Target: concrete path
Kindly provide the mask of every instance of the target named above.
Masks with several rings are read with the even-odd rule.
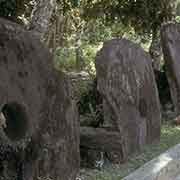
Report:
[[[179,144],[171,148],[170,149],[159,156],[150,161],[134,172],[128,175],[127,177],[123,178],[123,180],[180,180],[180,144]]]
[[[180,180],[180,175],[178,176],[173,180]]]

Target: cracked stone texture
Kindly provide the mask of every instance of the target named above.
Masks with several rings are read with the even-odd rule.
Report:
[[[151,143],[154,141],[159,140],[160,136],[160,126],[161,122],[160,105],[154,74],[152,68],[150,56],[140,47],[128,40],[124,39],[114,39],[104,43],[103,47],[98,53],[96,59],[97,80],[98,84],[98,89],[103,98],[106,105],[105,112],[111,118],[112,125],[116,127],[117,131],[119,131],[122,141],[122,152],[125,157],[130,154],[141,149],[145,145],[143,144]]]
[[[78,115],[75,103],[72,98],[71,89],[69,82],[62,72],[58,72],[54,69],[52,64],[53,60],[47,49],[31,34],[16,24],[0,18],[0,75],[1,79],[0,84],[0,103],[1,111],[6,119],[6,126],[0,126],[0,180],[34,180],[39,179],[68,180],[74,180],[79,170],[79,128]]]

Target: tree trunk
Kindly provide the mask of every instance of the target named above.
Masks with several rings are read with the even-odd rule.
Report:
[[[46,32],[47,32],[50,20],[54,10],[56,7],[56,0],[38,0],[38,1],[35,6],[34,10],[32,11],[31,20],[29,27],[29,31],[30,30],[34,31],[37,36],[38,37],[42,40],[43,39]]]
[[[157,34],[160,34],[156,31],[158,30],[153,30],[152,36],[152,40],[149,50],[150,55],[153,61],[152,63],[154,71],[155,70],[160,70],[161,66],[160,68],[161,63],[162,51],[160,40],[160,36]]]
[[[78,46],[78,48],[77,46],[75,50],[76,56],[76,68],[78,71],[82,71],[84,66],[83,52],[82,51],[80,46]]]

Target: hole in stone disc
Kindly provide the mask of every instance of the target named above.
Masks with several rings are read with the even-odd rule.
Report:
[[[25,109],[26,108],[21,105],[17,103],[8,103],[10,104],[6,104],[2,107],[1,114],[1,118],[4,117],[3,127],[4,131],[8,138],[9,138],[12,140],[19,140],[23,138],[26,134],[28,127],[28,122],[26,113]]]

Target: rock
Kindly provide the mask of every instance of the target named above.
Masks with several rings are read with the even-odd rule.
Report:
[[[164,25],[161,30],[161,35],[162,47],[165,61],[166,69],[167,76],[170,88],[171,96],[174,105],[174,109],[176,113],[176,115],[179,115],[180,113],[180,72],[179,74],[180,66],[179,60],[180,50],[180,40],[179,42],[180,36],[180,25],[178,24],[174,24],[170,23],[165,25]]]
[[[81,147],[84,147],[89,149],[96,150],[102,152],[108,152],[114,151],[118,152],[121,148],[121,137],[119,137],[119,133],[115,131],[107,130],[104,128],[99,128],[85,127],[81,127],[80,130],[80,138],[81,144],[80,142]]]
[[[55,70],[52,65],[53,60],[50,54],[36,38],[30,33],[26,31],[16,24],[0,18],[0,75],[1,79],[0,84],[0,104],[1,112],[5,118],[5,126],[1,126],[0,131],[0,179],[9,180],[32,180],[39,179],[74,180],[79,170],[79,127],[77,110],[71,94],[71,87],[67,79],[64,74]]]
[[[160,110],[160,104],[156,85],[151,63],[151,60],[148,54],[141,48],[137,45],[125,39],[116,39],[109,41],[105,42],[103,47],[98,53],[96,59],[96,67],[97,73],[98,89],[104,100],[106,104],[106,110],[110,114],[111,120],[118,130],[120,136],[122,141],[122,157],[126,158],[130,154],[141,149],[145,144],[151,143],[154,141],[159,140],[160,136],[160,121],[161,117]]]
[[[108,160],[111,162],[116,163],[120,163],[120,161],[118,160],[122,159],[121,154],[122,154],[121,151],[122,146],[121,137],[119,136],[119,132],[114,131],[116,130],[105,128],[99,128],[85,127],[81,127],[80,130],[80,141],[81,151],[82,153],[84,149],[89,153],[85,154],[84,152],[84,156],[88,162],[93,162],[98,160],[98,158],[97,154],[99,154],[104,153],[103,158]],[[96,152],[96,156],[92,157]],[[102,161],[101,159],[100,163]]]

